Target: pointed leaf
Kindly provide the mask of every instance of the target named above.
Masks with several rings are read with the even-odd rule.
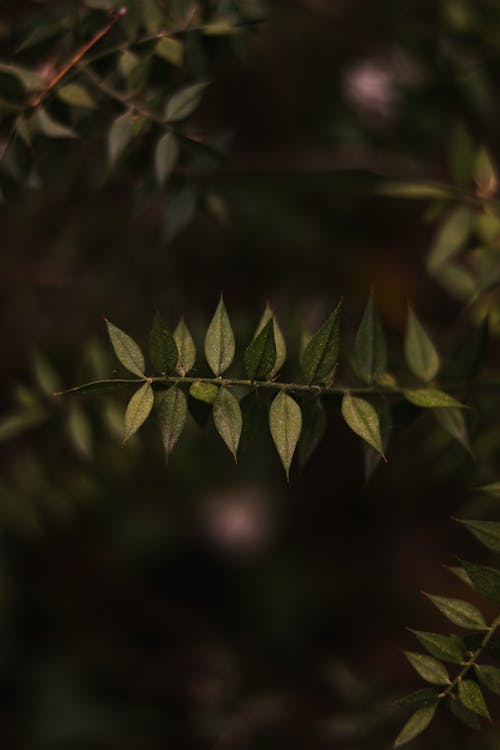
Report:
[[[205,353],[208,364],[216,376],[218,376],[225,372],[231,364],[233,360],[235,352],[235,343],[233,331],[231,325],[223,300],[222,295],[217,309],[208,328],[205,340]]]
[[[211,383],[205,383],[200,381],[196,381],[191,384],[189,392],[192,397],[197,400],[207,404],[212,405],[217,397],[219,390],[217,386]]]
[[[78,404],[73,403],[69,411],[67,424],[69,436],[74,448],[79,456],[86,459],[90,459],[93,454],[93,444],[92,431],[89,419],[85,413]]]
[[[264,379],[268,378],[276,363],[276,346],[274,336],[273,320],[271,318],[261,331],[257,335],[246,349],[244,357],[245,368],[250,380],[260,379]]]
[[[231,452],[235,460],[237,460],[237,452],[242,430],[242,415],[238,400],[234,396],[227,387],[222,386],[219,390],[213,405],[213,413],[215,425],[217,430]]]
[[[302,356],[302,367],[307,384],[318,383],[329,380],[333,377],[337,364],[340,342],[340,331],[341,301],[325,322],[308,343]]]
[[[471,230],[472,218],[472,214],[469,208],[465,206],[460,206],[449,215],[439,229],[431,250],[428,260],[428,265],[431,272],[437,271],[441,266],[459,253],[462,249],[467,241]]]
[[[196,350],[195,345],[189,330],[183,318],[181,318],[174,333],[174,339],[177,346],[178,352],[177,372],[183,377],[192,369],[195,363],[196,355]]]
[[[387,363],[387,354],[385,336],[372,295],[366,307],[355,341],[355,354],[356,372],[363,381],[370,384],[386,371]]]
[[[26,92],[35,92],[41,90],[45,84],[45,80],[41,75],[21,66],[8,63],[0,63],[0,73],[4,73],[13,76],[19,80]]]
[[[470,453],[470,447],[466,424],[462,411],[453,407],[448,408],[436,408],[434,414],[438,422],[443,429]]]
[[[464,660],[464,650],[463,645],[460,639],[429,632],[411,630],[411,632],[414,634],[424,648],[433,656],[438,659],[453,663],[462,664]]]
[[[117,357],[123,366],[131,372],[139,376],[143,376],[145,372],[145,361],[142,353],[139,347],[134,340],[123,331],[108,320],[105,319],[113,348]]]
[[[39,106],[35,114],[35,122],[39,131],[50,138],[76,138],[77,134],[73,129],[55,120],[46,110]]]
[[[182,42],[174,38],[164,37],[157,42],[154,52],[157,56],[178,67],[182,67],[184,56],[184,47]]]
[[[461,702],[466,708],[480,716],[490,719],[489,713],[481,690],[478,684],[474,680],[468,679],[460,679],[458,682],[458,695]]]
[[[178,352],[176,343],[168,328],[165,319],[158,310],[155,315],[150,337],[150,357],[155,373],[160,375],[164,375],[175,372],[178,359]]]
[[[154,404],[154,394],[150,383],[146,382],[132,396],[127,407],[125,416],[124,443],[141,427],[148,417]]]
[[[428,727],[432,720],[436,710],[437,704],[431,704],[431,705],[420,708],[412,715],[403,728],[397,738],[394,744],[394,748],[400,747],[419,735]]]
[[[56,93],[59,99],[70,106],[76,106],[87,109],[95,109],[97,106],[95,101],[86,89],[81,84],[68,84],[57,89]]]
[[[379,418],[381,440],[384,453],[384,455],[389,445],[392,429],[392,419],[391,410],[385,398],[379,398],[374,400],[372,404]],[[364,454],[365,482],[369,481],[381,459],[381,454],[369,445],[368,443],[364,442],[363,445]]]
[[[407,326],[405,338],[405,355],[408,366],[412,373],[418,378],[426,382],[431,381],[436,375],[439,369],[440,363],[438,354],[433,344],[410,306],[409,310]]]
[[[427,705],[437,703],[439,700],[439,693],[433,688],[424,688],[414,692],[405,696],[397,701],[398,705],[405,708],[414,709]]]
[[[184,87],[176,92],[168,101],[165,111],[164,119],[168,122],[175,122],[185,119],[191,115],[199,105],[204,91],[209,84],[206,82],[201,82]]]
[[[286,344],[282,332],[276,319],[273,314],[272,310],[268,304],[267,304],[254,336],[257,337],[271,318],[273,322],[274,339],[276,348],[276,361],[269,375],[270,380],[279,372],[286,360]]]
[[[307,401],[302,404],[302,416],[303,420],[302,429],[299,442],[299,457],[300,465],[304,466],[307,462],[320,443],[326,431],[327,425],[327,417],[321,399],[317,397]]]
[[[482,665],[475,665],[476,674],[478,679],[484,687],[496,694],[500,696],[500,669],[494,666],[481,664]]]
[[[290,467],[297,443],[301,432],[302,424],[302,416],[300,408],[296,401],[292,398],[282,389],[272,402],[269,415],[270,423],[270,429],[273,440],[283,465],[288,481]]]
[[[448,394],[440,390],[433,388],[421,388],[419,389],[405,389],[403,392],[405,397],[410,403],[423,408],[465,408],[464,405]]]
[[[167,461],[181,434],[185,424],[187,415],[187,400],[182,390],[176,386],[173,386],[167,390],[159,391],[156,395],[156,401],[160,428]]]
[[[489,549],[495,552],[500,552],[500,523],[491,521],[481,521],[457,519],[459,523],[466,527],[475,537]]]
[[[114,120],[109,133],[108,145],[110,161],[113,165],[125,149],[132,137],[133,133],[133,119],[131,114],[128,112]]]
[[[449,684],[450,680],[447,668],[439,661],[433,657],[412,652],[405,652],[406,656],[416,671],[425,680],[433,684],[440,685]]]
[[[172,172],[178,159],[179,149],[178,141],[173,133],[166,132],[159,140],[156,146],[155,155],[155,173],[157,182],[160,188],[164,186]]]
[[[456,577],[459,580],[466,585],[472,588],[472,582],[470,578],[466,572],[462,567],[458,566],[444,566],[446,570]]]
[[[455,695],[451,694],[448,697],[447,705],[454,716],[458,719],[465,725],[478,731],[481,727],[480,721],[477,715],[465,707]]]
[[[352,397],[350,393],[346,393],[343,398],[341,409],[342,415],[350,429],[358,435],[383,456],[383,449],[380,431],[380,426],[379,417],[373,406],[365,400],[357,397]]]
[[[483,596],[495,602],[500,602],[500,572],[495,568],[479,565],[461,560],[462,567],[463,566],[470,578],[474,589]]]
[[[453,623],[465,629],[476,630],[487,630],[488,627],[480,611],[474,606],[462,600],[426,594],[426,595],[439,610]]]
[[[484,493],[488,495],[497,499],[500,499],[500,482],[494,482],[489,484],[477,488],[477,491]]]

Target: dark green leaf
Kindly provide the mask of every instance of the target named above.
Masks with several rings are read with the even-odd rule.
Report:
[[[197,400],[205,403],[211,405],[213,404],[218,394],[219,390],[216,385],[199,381],[196,381],[191,384],[189,392],[192,397]]]
[[[131,113],[127,112],[116,119],[115,119],[110,129],[108,142],[110,162],[113,164],[123,152],[133,136],[133,119]]]
[[[105,319],[113,348],[117,357],[123,366],[131,372],[139,376],[143,376],[145,372],[145,361],[142,353],[139,347],[132,338],[123,331],[106,319]]]
[[[438,660],[431,656],[420,654],[413,652],[405,652],[406,656],[419,675],[425,680],[433,684],[440,685],[449,684],[450,680],[447,668]]]
[[[276,360],[274,366],[269,374],[269,378],[273,378],[279,371],[282,367],[286,359],[286,344],[282,333],[278,323],[269,305],[267,303],[265,309],[256,331],[255,337],[261,332],[268,322],[269,320],[273,320],[274,339],[276,348]]]
[[[414,692],[405,696],[397,701],[398,705],[405,708],[408,708],[413,710],[420,707],[438,702],[439,698],[439,693],[433,688],[424,688]]]
[[[428,652],[437,659],[459,664],[462,664],[464,660],[464,650],[463,645],[460,639],[429,632],[418,631],[412,630],[412,632]]]
[[[488,710],[481,690],[478,684],[474,680],[468,679],[460,679],[458,682],[458,695],[463,706],[474,713],[485,718],[490,718]]]
[[[383,398],[374,399],[372,404],[379,418],[381,440],[384,453],[386,453],[390,440],[392,429],[392,417],[390,408],[386,400]],[[365,473],[365,481],[368,482],[381,459],[381,454],[367,443],[363,442]]]
[[[465,408],[464,405],[448,394],[440,390],[433,388],[421,388],[419,389],[405,389],[403,393],[405,397],[410,403],[423,408]]]
[[[186,398],[182,390],[176,386],[173,386],[167,390],[161,390],[156,395],[156,402],[161,433],[167,461],[181,434],[185,424],[187,415],[187,403]]]
[[[457,599],[426,594],[433,604],[453,623],[465,629],[478,630],[487,630],[488,627],[480,611],[474,606],[467,602]]]
[[[343,398],[341,409],[343,417],[350,429],[364,440],[379,453],[383,456],[383,449],[380,431],[380,426],[379,417],[373,406],[365,400],[358,397],[352,397],[350,393],[346,393]]]
[[[482,665],[475,665],[475,669],[477,677],[480,683],[486,688],[498,695],[500,695],[500,669],[490,665],[480,664]]]
[[[302,429],[299,442],[299,461],[301,466],[305,465],[320,443],[325,433],[327,426],[327,417],[320,397],[316,397],[306,401],[302,405]]]
[[[383,330],[374,301],[373,296],[371,296],[365,310],[355,341],[355,354],[356,372],[363,381],[370,384],[386,371],[387,361],[386,342]]]
[[[500,573],[497,569],[479,565],[465,561],[461,561],[462,566],[466,571],[470,578],[474,589],[483,596],[496,602],[500,602]]]
[[[396,739],[394,744],[394,748],[398,748],[412,740],[423,732],[428,727],[432,720],[436,710],[437,705],[436,703],[419,708],[410,718],[405,725]]]
[[[178,358],[178,352],[176,343],[168,328],[164,318],[158,310],[155,315],[150,337],[150,356],[155,374],[164,375],[176,372]]]
[[[174,333],[174,339],[177,346],[178,352],[177,372],[183,377],[192,369],[195,363],[196,355],[196,350],[195,345],[189,330],[182,317]]]
[[[73,129],[55,120],[46,110],[39,106],[35,114],[35,123],[37,128],[41,133],[50,138],[76,138],[77,134]]]
[[[481,727],[480,721],[477,715],[468,709],[460,702],[456,696],[450,694],[448,697],[448,706],[454,716],[467,726],[478,731]]]
[[[174,134],[167,132],[161,137],[157,143],[155,153],[155,173],[157,182],[160,187],[164,186],[173,170],[177,161],[179,152],[178,142]]]
[[[231,364],[233,360],[235,352],[235,343],[233,331],[231,325],[223,300],[222,295],[217,309],[208,328],[205,340],[205,353],[208,364],[216,376],[218,376],[225,372]]]
[[[175,122],[185,119],[191,115],[199,105],[204,91],[209,84],[206,82],[201,82],[184,87],[173,95],[168,102],[165,111],[164,119],[168,122]]]
[[[238,400],[234,396],[227,387],[222,386],[219,390],[213,405],[213,413],[215,425],[217,430],[231,452],[235,460],[237,460],[237,452],[242,430],[242,415]]]
[[[466,424],[463,414],[461,410],[453,407],[447,408],[436,408],[434,414],[441,427],[452,437],[456,440],[470,453],[470,447]]]
[[[273,440],[283,465],[288,481],[290,467],[297,443],[301,432],[302,424],[302,417],[300,408],[296,401],[287,394],[283,389],[274,399],[270,408],[270,429]]]
[[[274,336],[273,320],[271,318],[261,331],[256,336],[247,348],[244,357],[245,368],[250,380],[260,379],[264,379],[268,378],[274,367],[276,362],[276,346]]]
[[[491,521],[481,521],[458,519],[457,520],[465,527],[481,542],[488,548],[495,552],[500,552],[500,523]]]
[[[305,348],[302,358],[302,367],[307,384],[320,383],[331,379],[337,366],[340,342],[340,333],[341,301],[336,308],[322,326],[310,340]]]
[[[87,109],[95,109],[97,105],[95,101],[86,89],[80,84],[76,84],[70,83],[59,88],[56,92],[59,99],[67,104],[71,106],[76,106]]]
[[[146,382],[132,396],[127,407],[125,416],[124,443],[141,427],[148,417],[154,404],[154,394],[150,383]]]
[[[405,355],[408,366],[412,373],[418,378],[426,382],[431,381],[436,375],[439,369],[440,363],[438,354],[433,344],[410,306],[409,310],[407,326],[405,338]]]

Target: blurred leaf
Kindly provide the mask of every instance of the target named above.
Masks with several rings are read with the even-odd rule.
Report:
[[[251,380],[268,378],[274,367],[276,362],[276,345],[274,337],[273,319],[270,319],[260,332],[256,336],[246,349],[244,357],[245,368],[249,379]]]
[[[484,147],[477,152],[474,168],[474,178],[481,192],[488,197],[495,192],[498,184],[498,178],[495,167],[490,154]]]
[[[453,695],[448,695],[448,706],[455,717],[461,721],[464,724],[472,729],[479,730],[481,727],[480,721],[477,715],[468,709]]]
[[[81,107],[87,109],[95,109],[97,106],[96,102],[86,89],[80,84],[67,84],[57,89],[56,93],[59,99],[69,105]]]
[[[133,394],[126,409],[124,434],[123,443],[125,444],[133,434],[135,434],[144,423],[148,417],[152,409],[154,402],[154,394],[150,383],[146,382]]]
[[[172,172],[178,159],[179,151],[178,141],[172,133],[168,132],[161,137],[157,143],[155,153],[155,173],[157,182],[160,187],[164,186]]]
[[[226,386],[219,387],[218,393],[213,405],[213,410],[214,422],[217,430],[231,452],[235,460],[237,460],[237,452],[242,430],[242,413],[238,401]]]
[[[181,318],[174,333],[174,340],[177,346],[178,352],[177,372],[184,377],[194,367],[196,356],[196,350],[195,345],[189,330],[183,318]]]
[[[25,91],[29,93],[41,90],[45,84],[45,80],[37,73],[18,65],[9,63],[0,63],[0,73],[5,73],[11,75],[20,81]]]
[[[109,134],[108,144],[109,152],[109,157],[111,164],[114,164],[125,149],[132,138],[133,130],[133,119],[131,113],[127,112],[113,121]]]
[[[148,33],[153,34],[157,33],[162,28],[163,20],[163,12],[158,0],[143,0],[142,4],[144,24]]]
[[[452,197],[452,193],[448,190],[444,188],[430,184],[421,183],[393,182],[389,182],[379,187],[376,191],[378,194],[409,199],[415,199],[419,200],[440,198],[447,197]]]
[[[465,408],[465,406],[448,394],[440,390],[433,388],[424,388],[416,389],[405,389],[403,392],[405,397],[410,403],[423,408]]]
[[[436,408],[434,414],[441,427],[452,437],[456,440],[470,453],[471,451],[466,425],[461,409],[453,408]]]
[[[178,358],[178,353],[177,346],[173,337],[168,328],[166,321],[160,312],[156,310],[150,337],[150,356],[155,374],[164,375],[176,372]]]
[[[467,528],[474,536],[488,548],[495,552],[500,552],[500,523],[491,521],[482,521],[458,519],[456,520]]]
[[[481,612],[474,606],[467,602],[457,599],[425,594],[438,609],[453,623],[464,629],[479,630],[487,630],[488,627]]]
[[[468,679],[460,679],[458,682],[458,695],[461,702],[467,709],[483,717],[490,719],[489,713],[481,690],[479,686],[474,680]]]
[[[189,392],[192,397],[197,400],[205,403],[211,405],[213,404],[218,394],[219,389],[216,385],[209,383],[205,383],[198,381],[196,381],[191,384]]]
[[[233,360],[235,352],[235,342],[232,327],[221,295],[217,309],[208,328],[205,340],[205,356],[210,367],[216,376],[223,374],[231,364]]]
[[[182,42],[174,38],[162,37],[157,43],[155,47],[155,54],[166,61],[178,67],[182,67],[184,58],[184,47]]]
[[[33,368],[35,381],[42,393],[48,396],[52,396],[61,389],[61,379],[54,367],[45,356],[39,353],[36,353],[33,358]]]
[[[131,372],[141,377],[145,374],[145,362],[144,357],[139,347],[134,340],[123,331],[108,320],[105,319],[113,348],[117,357],[123,366]]]
[[[408,314],[408,318],[405,339],[405,353],[406,361],[410,370],[416,377],[428,382],[432,380],[438,372],[440,364],[438,353],[410,306]]]
[[[472,582],[470,578],[466,572],[462,567],[458,566],[444,566],[446,570],[460,580],[461,582],[470,587],[472,587]]]
[[[322,440],[326,431],[327,425],[327,417],[320,397],[316,397],[302,403],[302,429],[299,442],[299,461],[301,466],[305,465]]]
[[[46,110],[39,106],[34,117],[37,128],[41,133],[50,138],[76,138],[77,134],[73,129],[56,121]]]
[[[309,341],[302,356],[302,368],[307,384],[318,383],[331,379],[336,369],[340,343],[340,319],[342,302],[340,302],[325,322]]]
[[[187,415],[187,403],[186,398],[182,390],[175,385],[167,390],[161,390],[156,393],[156,401],[159,423],[164,447],[167,461],[181,434],[185,424]]]
[[[423,732],[428,727],[432,720],[436,710],[437,704],[432,704],[418,709],[410,718],[405,725],[398,736],[394,744],[395,749],[403,745],[412,740]]]
[[[476,663],[475,668],[476,675],[480,683],[486,688],[498,695],[500,695],[500,669],[494,666],[482,664],[478,666]]]
[[[93,452],[93,440],[91,426],[87,416],[78,404],[73,402],[70,407],[68,414],[67,421],[68,433],[71,441],[78,455],[84,458],[88,459],[92,458]]]
[[[29,430],[34,428],[41,424],[45,421],[47,414],[40,408],[35,408],[30,410],[24,410],[4,415],[0,419],[0,442],[2,442],[16,438]]]
[[[435,633],[412,630],[411,631],[428,652],[437,659],[459,664],[463,664],[464,660],[464,649],[460,639],[450,637]]]
[[[405,708],[414,709],[427,705],[437,703],[439,699],[439,693],[433,688],[423,688],[405,696],[397,701],[398,705]]]
[[[449,684],[450,682],[448,670],[442,663],[433,657],[412,652],[405,652],[406,657],[417,672],[424,680],[433,684],[440,685]]]
[[[276,361],[269,375],[271,379],[279,372],[286,360],[286,344],[282,332],[270,306],[267,303],[265,309],[257,328],[255,337],[261,332],[270,319],[272,319],[273,323],[274,338],[276,350]]]
[[[380,430],[379,416],[374,408],[370,403],[363,399],[358,397],[352,397],[350,393],[346,393],[343,397],[342,401],[341,410],[343,417],[350,429],[364,440],[382,456],[384,456]]]
[[[435,273],[439,276],[439,268],[445,263],[456,256],[463,248],[470,234],[472,222],[472,214],[469,208],[464,206],[460,206],[454,209],[440,226],[434,241],[427,261],[430,271]]]
[[[466,571],[470,578],[474,589],[483,596],[496,602],[500,602],[500,573],[497,569],[472,563],[465,561],[461,561],[462,566]]]
[[[386,371],[387,359],[385,336],[372,295],[369,300],[356,336],[355,349],[356,372],[364,382],[371,384]]]
[[[494,482],[489,484],[478,487],[477,490],[493,497],[500,499],[500,482]]]
[[[164,116],[165,122],[176,122],[187,118],[196,110],[201,100],[204,91],[209,84],[208,82],[202,82],[190,85],[183,88],[174,94],[167,103]]]
[[[289,470],[302,427],[302,416],[300,408],[296,401],[292,398],[282,389],[274,399],[270,407],[269,420],[271,434],[286,473],[287,481],[289,480]]]
[[[461,187],[465,187],[471,182],[473,174],[474,156],[474,150],[472,142],[467,131],[461,123],[457,123],[452,129],[449,140],[448,161],[450,172],[456,184]]]

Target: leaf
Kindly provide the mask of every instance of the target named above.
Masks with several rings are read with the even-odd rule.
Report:
[[[479,565],[464,561],[460,561],[463,567],[471,579],[473,588],[484,597],[496,602],[500,602],[500,572],[495,568]]]
[[[78,455],[86,459],[90,459],[93,454],[93,447],[92,432],[90,423],[84,411],[77,404],[73,402],[68,414],[68,418],[67,425],[69,437]]]
[[[372,404],[379,418],[381,440],[384,453],[384,455],[389,445],[392,429],[392,419],[391,410],[385,398],[381,397],[373,400]],[[364,455],[365,479],[366,484],[370,480],[381,459],[381,454],[365,442],[363,443]]]
[[[76,106],[87,109],[94,109],[98,106],[95,101],[88,91],[81,84],[66,84],[55,91],[59,99],[70,106]]]
[[[302,368],[308,385],[331,379],[336,369],[340,343],[340,319],[342,302],[339,302],[336,308],[317,332],[312,337],[305,348],[302,358]]]
[[[167,390],[161,390],[156,395],[156,401],[160,428],[167,461],[181,434],[185,424],[187,415],[187,400],[182,390],[175,385]]]
[[[410,306],[408,314],[408,318],[405,339],[405,355],[407,364],[411,372],[417,377],[426,382],[431,381],[436,375],[439,369],[440,363],[438,354],[433,344]]]
[[[44,86],[45,82],[42,76],[32,71],[21,66],[8,63],[0,63],[0,73],[5,73],[11,75],[19,80],[25,91],[29,93],[41,90]]]
[[[273,321],[274,338],[276,350],[276,361],[269,375],[271,379],[279,372],[286,360],[286,344],[282,332],[276,319],[273,314],[272,310],[267,303],[266,306],[255,333],[255,338],[261,332],[271,318]]]
[[[181,318],[174,333],[174,340],[177,346],[178,352],[177,372],[183,377],[192,369],[195,363],[196,355],[196,350],[195,345],[189,330],[183,318]]]
[[[35,114],[35,122],[38,130],[46,136],[52,138],[77,138],[77,133],[71,128],[58,122],[50,116],[46,110],[39,106]]]
[[[377,189],[378,194],[417,200],[442,198],[445,197],[451,197],[450,191],[440,187],[431,184],[402,182],[387,182]]]
[[[466,572],[462,567],[458,566],[444,566],[446,570],[447,570],[459,580],[467,586],[472,587],[472,582],[470,578]]]
[[[488,627],[480,611],[474,606],[464,601],[457,599],[425,594],[438,609],[454,624],[465,629],[476,630],[487,630]]]
[[[433,684],[440,685],[449,684],[450,680],[447,668],[439,661],[433,657],[412,652],[405,652],[406,656],[416,671],[425,680]]]
[[[16,133],[22,140],[27,147],[30,148],[32,144],[32,128],[29,120],[25,116],[21,114],[16,118],[15,123],[15,129]]]
[[[36,353],[33,358],[33,368],[35,381],[40,390],[46,395],[49,396],[60,390],[61,384],[60,376],[54,367],[45,356],[39,353]]]
[[[114,164],[125,149],[132,137],[133,133],[133,119],[131,114],[127,112],[114,120],[109,133],[108,146],[110,163]]]
[[[282,389],[278,395],[274,398],[270,408],[269,417],[270,431],[275,445],[285,470],[288,482],[290,466],[301,431],[302,425],[302,416],[300,408],[296,401],[292,398]]]
[[[479,681],[486,688],[498,695],[500,695],[500,669],[490,665],[477,665],[476,663],[475,668],[476,674]]]
[[[428,652],[437,659],[458,664],[463,664],[464,658],[464,649],[460,639],[446,636],[439,634],[421,631],[411,630],[411,631]]]
[[[201,82],[184,87],[172,96],[167,103],[164,116],[165,122],[176,122],[185,119],[191,115],[199,105],[204,91],[209,84],[208,82]]]
[[[448,408],[435,408],[434,415],[438,422],[443,429],[469,452],[471,452],[466,424],[461,410],[453,407]]]
[[[454,695],[449,694],[447,704],[452,714],[464,724],[472,729],[479,730],[481,727],[480,721],[477,715],[465,707]]]
[[[355,345],[355,356],[356,372],[363,381],[370,384],[386,371],[387,363],[387,356],[385,336],[383,330],[372,295],[369,300],[356,336]]]
[[[173,38],[163,37],[157,43],[155,47],[154,52],[157,56],[178,67],[182,67],[184,58],[184,47],[181,41]]]
[[[500,552],[500,523],[492,521],[481,521],[458,519],[456,520],[463,525],[469,531],[482,543],[489,549],[495,552]]]
[[[131,372],[141,377],[145,375],[145,362],[144,357],[139,347],[134,340],[123,331],[108,320],[105,319],[113,348],[117,357],[123,366]]]
[[[478,684],[474,680],[468,679],[459,679],[458,684],[458,695],[461,702],[466,708],[482,717],[490,719],[489,713],[481,690]]]
[[[264,379],[268,378],[276,363],[276,346],[274,336],[273,320],[271,318],[261,331],[256,336],[247,348],[244,357],[245,368],[250,380],[260,379]]]
[[[217,430],[231,452],[235,460],[237,460],[237,452],[242,430],[242,413],[238,401],[228,388],[221,386],[213,405],[213,410],[214,422]]]
[[[197,400],[205,403],[211,405],[213,404],[218,394],[219,389],[216,385],[209,383],[204,383],[200,381],[196,381],[191,384],[189,392],[191,396]]]
[[[420,389],[405,389],[403,393],[405,397],[410,403],[423,408],[465,408],[465,406],[448,394],[440,390],[432,388],[422,388]]]
[[[484,147],[477,152],[474,168],[474,178],[480,191],[484,197],[490,197],[491,193],[494,193],[497,187],[498,179],[497,173],[490,154]]]
[[[326,431],[327,425],[327,417],[320,397],[316,397],[306,401],[302,405],[302,417],[303,421],[299,444],[299,461],[301,466],[305,465],[320,443]]]
[[[158,0],[143,0],[142,4],[143,8],[143,14],[144,24],[148,33],[151,34],[155,34],[161,29],[164,18],[163,17],[163,12]]]
[[[418,708],[422,706],[436,703],[439,699],[439,693],[433,688],[423,688],[399,699],[397,702],[398,705],[405,708],[414,709]]]
[[[384,457],[382,442],[381,438],[379,417],[374,407],[367,401],[358,397],[352,397],[348,391],[342,399],[341,412],[346,423],[350,428],[354,432],[364,440],[379,453]]]
[[[448,261],[456,256],[462,249],[467,241],[471,230],[472,220],[472,214],[469,207],[461,206],[452,211],[440,227],[432,246],[430,254],[428,258],[428,267],[431,272],[438,272],[439,268]]]
[[[165,375],[176,371],[178,356],[177,346],[173,337],[168,329],[165,319],[158,310],[155,315],[150,337],[150,357],[155,373],[161,375]]]
[[[208,328],[205,340],[205,356],[210,367],[216,376],[218,376],[225,372],[231,364],[233,360],[235,352],[235,343],[234,336],[230,321],[221,295],[217,309]]]
[[[410,718],[405,725],[396,739],[394,744],[394,748],[398,748],[412,740],[423,732],[428,727],[432,720],[436,711],[437,703],[435,703],[418,709]]]
[[[473,151],[473,145],[467,131],[461,123],[457,123],[453,128],[450,134],[448,154],[448,163],[451,175],[456,183],[461,187],[466,187],[470,182],[472,178],[474,154]]]
[[[147,419],[152,409],[154,402],[154,394],[150,383],[146,381],[132,396],[127,407],[125,417],[125,424],[123,444],[127,442],[133,434],[135,434]]]
[[[157,182],[159,187],[163,187],[167,181],[173,170],[177,161],[179,153],[179,146],[176,138],[172,133],[168,132],[161,137],[157,143],[155,153],[155,173]]]

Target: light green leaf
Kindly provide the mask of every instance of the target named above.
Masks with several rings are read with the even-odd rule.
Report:
[[[439,408],[435,409],[434,414],[441,427],[452,437],[456,440],[470,453],[470,447],[466,424],[461,409],[453,408]]]
[[[445,569],[457,578],[463,583],[468,586],[472,588],[472,582],[470,578],[464,569],[460,566],[444,566]]]
[[[450,191],[440,187],[431,184],[402,182],[389,182],[384,184],[376,190],[378,194],[417,200],[441,198],[451,196]]]
[[[177,372],[183,377],[193,368],[196,358],[196,348],[190,332],[183,318],[181,318],[174,333],[174,339],[177,346],[178,352]]]
[[[59,99],[70,106],[76,106],[87,109],[95,109],[97,105],[95,101],[88,91],[80,84],[67,84],[57,89],[56,93]]]
[[[405,397],[410,403],[423,408],[465,408],[465,406],[448,394],[440,390],[432,388],[422,388],[420,389],[405,389],[403,392]]]
[[[154,394],[150,383],[146,381],[132,396],[126,409],[123,445],[134,435],[147,419],[152,409],[154,402]]]
[[[271,404],[269,416],[270,429],[273,440],[285,470],[288,482],[290,466],[301,431],[302,425],[302,416],[300,408],[296,401],[292,398],[282,389]]]
[[[431,601],[451,622],[465,629],[476,630],[487,630],[488,627],[480,611],[474,606],[462,600],[426,594]]]
[[[156,402],[161,433],[167,461],[181,434],[185,424],[187,415],[187,403],[186,398],[182,390],[175,385],[167,390],[161,390],[156,395]]]
[[[190,85],[183,88],[174,94],[168,101],[165,111],[164,119],[168,122],[176,122],[185,119],[191,115],[199,105],[204,91],[209,84],[206,82],[202,82]]]
[[[441,225],[434,241],[428,259],[428,267],[431,272],[436,272],[445,263],[456,256],[463,248],[470,234],[472,222],[472,214],[469,208],[464,206],[460,206],[452,211],[446,219]]]
[[[58,373],[54,367],[45,356],[39,353],[36,353],[33,358],[33,369],[35,381],[39,388],[45,395],[50,396],[59,391],[61,387],[61,379]]]
[[[151,34],[155,34],[161,29],[164,18],[163,12],[158,0],[142,0],[142,4],[144,24],[148,33]]]
[[[460,679],[458,682],[458,695],[461,702],[467,709],[485,718],[490,719],[489,713],[481,690],[478,684],[474,680],[468,679]]]
[[[450,684],[449,674],[447,668],[438,660],[431,656],[410,652],[405,652],[406,656],[414,668],[421,677],[428,682],[438,685]]]
[[[71,128],[58,122],[50,116],[46,110],[39,106],[35,114],[34,119],[36,126],[41,133],[50,138],[77,138],[77,133]]]
[[[467,528],[476,538],[488,548],[495,552],[500,552],[500,523],[492,521],[481,521],[458,519],[456,520]]]
[[[419,735],[428,727],[432,720],[436,711],[437,703],[435,703],[418,709],[410,718],[405,725],[396,739],[394,744],[394,748],[398,748],[417,737]]]
[[[264,379],[268,378],[276,363],[276,346],[274,336],[273,322],[271,318],[261,331],[256,336],[247,348],[244,357],[245,368],[250,380],[260,379]]]
[[[69,436],[74,448],[79,456],[86,459],[90,459],[93,454],[93,442],[91,425],[87,416],[78,404],[73,403],[70,408],[68,415],[67,427]]]
[[[465,725],[473,729],[478,730],[482,727],[478,716],[474,713],[465,707],[455,695],[451,694],[448,697],[447,704],[453,715]]]
[[[154,51],[157,56],[178,67],[182,67],[184,58],[184,47],[182,42],[174,38],[162,37],[157,43]]]
[[[19,80],[25,90],[30,93],[42,90],[46,82],[41,75],[21,66],[8,63],[0,63],[0,73],[5,73],[13,76]]]
[[[30,122],[25,115],[21,114],[16,118],[15,123],[15,131],[28,148],[30,148],[32,144],[32,127]]]
[[[307,462],[320,443],[325,433],[327,426],[327,417],[321,400],[318,396],[302,403],[302,413],[303,423],[298,448],[300,465],[304,466]]]
[[[231,324],[221,295],[217,309],[208,328],[205,340],[205,356],[210,367],[216,376],[223,374],[231,364],[233,360],[235,352],[235,340]]]
[[[350,429],[364,440],[384,457],[382,442],[381,438],[379,417],[374,407],[367,401],[358,397],[352,397],[350,393],[346,393],[342,400],[341,413]]]
[[[218,394],[219,390],[216,385],[209,383],[204,383],[200,381],[196,381],[191,384],[189,392],[191,396],[197,400],[205,403],[211,405],[213,404]]]
[[[471,579],[473,588],[484,597],[496,602],[500,602],[500,571],[494,568],[475,564],[465,561],[460,561],[463,567]]]
[[[113,348],[117,357],[123,366],[131,372],[139,376],[144,376],[145,370],[145,362],[144,357],[139,347],[134,340],[123,331],[108,320],[105,319]]]
[[[302,356],[302,367],[307,384],[318,383],[331,379],[336,369],[340,343],[340,322],[342,301],[336,308],[325,322],[309,341]]]
[[[155,373],[162,375],[173,373],[176,371],[178,356],[177,346],[173,337],[168,329],[166,321],[158,310],[155,315],[150,337],[150,357]]]
[[[464,660],[464,650],[463,645],[460,639],[454,637],[450,637],[435,633],[413,630],[411,631],[426,650],[437,659],[459,664],[463,664]]]
[[[235,460],[237,460],[237,452],[242,430],[242,413],[238,401],[227,387],[222,386],[219,390],[213,405],[213,412],[214,422],[217,430],[231,452]]]
[[[410,306],[409,310],[405,340],[405,355],[408,366],[412,373],[417,377],[426,382],[431,381],[436,375],[439,369],[440,363],[438,354],[433,344]]]
[[[264,311],[255,333],[255,338],[261,332],[271,318],[273,322],[274,339],[276,348],[276,360],[274,366],[269,374],[269,378],[273,378],[279,371],[282,367],[286,359],[286,344],[282,332],[270,306],[267,303]]]
[[[481,664],[480,666],[476,664],[475,667],[476,674],[479,681],[486,688],[498,695],[500,695],[500,669],[494,666]]]
[[[386,371],[387,363],[387,356],[385,336],[383,330],[372,295],[370,297],[355,339],[355,356],[356,372],[363,381],[370,384]]]
[[[171,133],[167,131],[159,140],[156,146],[155,155],[155,173],[157,182],[160,187],[164,186],[172,172],[178,159],[179,147],[176,137]]]
[[[110,161],[113,165],[125,149],[132,138],[133,132],[133,118],[130,112],[126,113],[115,119],[110,129],[108,142],[109,156]]]

